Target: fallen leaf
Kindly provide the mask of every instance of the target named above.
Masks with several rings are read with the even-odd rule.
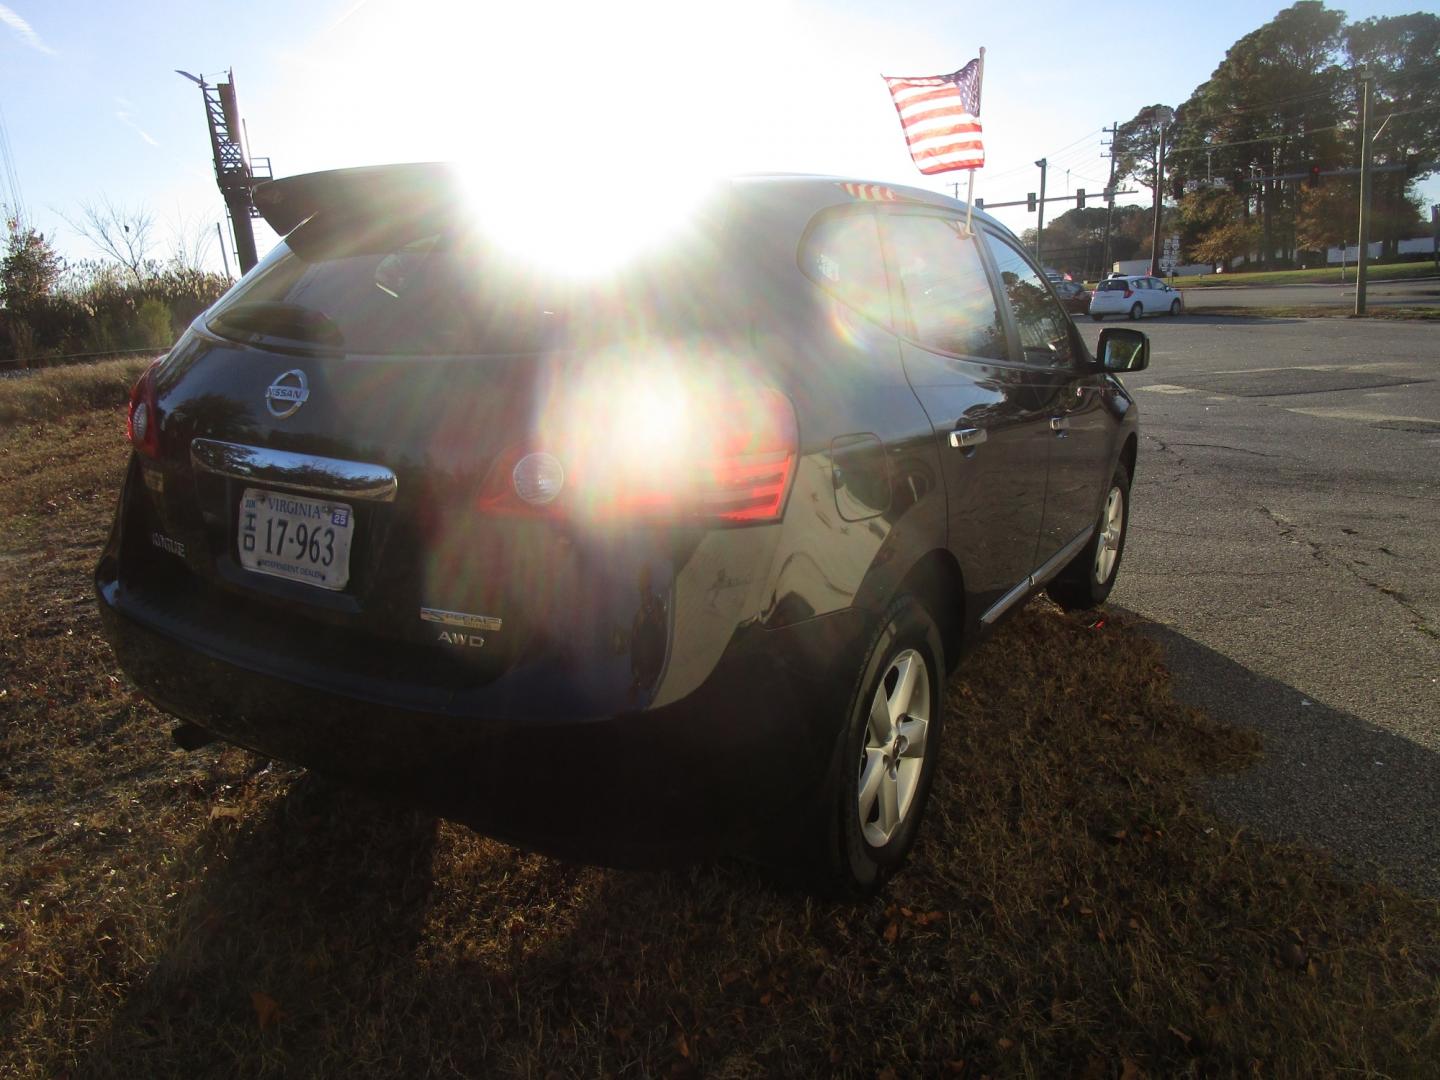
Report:
[[[1172,1025],[1168,1027],[1168,1031],[1182,1041],[1188,1047],[1192,1040],[1192,1036]]]
[[[964,1059],[947,1059],[943,1062],[948,1072],[955,1074],[959,1074],[964,1071],[966,1063]]]
[[[276,1000],[262,991],[252,991],[251,996],[252,1006],[255,1012],[260,1030],[265,1031],[278,1024],[282,1016],[280,1006]]]
[[[970,1005],[977,1008],[981,1006],[982,1000],[978,991],[972,991],[969,996],[968,1000]]]
[[[883,934],[885,941],[892,944],[897,940],[899,931],[899,922],[891,921],[887,926]]]
[[[218,805],[211,808],[209,815],[209,820],[213,822],[217,820],[233,820],[238,819],[243,816],[243,811],[240,807],[230,806]]]
[[[1144,1075],[1136,1062],[1128,1058],[1122,1059],[1122,1069],[1120,1080],[1142,1080]]]
[[[690,1046],[684,1032],[679,1032],[676,1038],[676,1046],[678,1051],[683,1058],[689,1058],[691,1053]]]
[[[1002,1037],[996,1042],[999,1049],[1003,1051],[1008,1051],[1015,1045],[1013,1041],[1008,1038]]]

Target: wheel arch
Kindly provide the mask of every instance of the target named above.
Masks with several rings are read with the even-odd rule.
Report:
[[[1119,457],[1120,462],[1124,464],[1128,475],[1133,482],[1135,475],[1135,471],[1138,453],[1138,438],[1136,432],[1132,430],[1127,436],[1121,450]]]
[[[962,570],[955,556],[948,549],[936,548],[925,553],[909,568],[897,587],[895,595],[909,594],[924,606],[940,631],[947,673],[954,671],[959,661],[966,634],[966,595]]]

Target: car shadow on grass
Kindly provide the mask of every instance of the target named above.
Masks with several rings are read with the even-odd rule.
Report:
[[[437,828],[434,817],[384,803],[320,777],[282,766],[271,766],[254,783],[246,806],[212,807],[210,825],[196,848],[175,854],[198,885],[181,895],[146,951],[154,958],[145,977],[131,988],[75,1075],[89,1076],[206,1076],[283,1074],[287,1060],[284,1044],[270,1036],[287,1027],[303,1038],[325,1038],[324,1015],[366,998],[368,984],[394,969],[409,967],[434,880],[431,865]]]
[[[1328,850],[1349,873],[1366,877],[1383,876],[1406,888],[1440,898],[1440,755],[1338,708],[1330,707],[1277,680],[1262,675],[1172,629],[1126,611],[1139,631],[1164,645],[1171,665],[1176,699],[1203,708],[1216,722],[1257,731],[1264,740],[1264,752],[1253,766],[1245,771],[1211,777],[1203,785],[1221,814],[1253,828],[1268,839],[1300,842]]]
[[[1237,1075],[1287,1062],[1295,1076],[1354,1061],[1402,1075],[1430,1037],[1431,910],[1389,892],[1334,883],[1325,859],[1249,841],[1201,809],[1193,788],[1198,775],[1249,765],[1257,742],[1172,701],[1158,629],[1121,614],[1107,624],[1036,602],[987,642],[948,684],[942,758],[922,840],[910,865],[874,900],[840,903],[770,886],[758,870],[726,862],[670,872],[617,872],[558,862],[290,770],[268,771],[242,798],[240,816],[218,815],[179,861],[173,911],[136,913],[151,929],[139,978],[104,989],[88,1014],[100,1028],[72,1069],[78,1076],[724,1076]],[[1357,1009],[1361,995],[1386,1007]]]

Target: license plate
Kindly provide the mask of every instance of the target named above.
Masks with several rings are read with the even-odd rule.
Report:
[[[311,497],[290,495],[247,487],[242,494],[238,528],[238,544],[241,566],[251,571],[292,580],[330,590],[341,590],[348,584],[350,550],[354,526],[353,510],[349,505]]]

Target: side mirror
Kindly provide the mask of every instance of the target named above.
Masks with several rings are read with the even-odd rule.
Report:
[[[1147,335],[1140,331],[1127,328],[1111,327],[1101,331],[1096,353],[1099,364],[1103,370],[1115,373],[1134,372],[1148,368],[1150,347]]]

